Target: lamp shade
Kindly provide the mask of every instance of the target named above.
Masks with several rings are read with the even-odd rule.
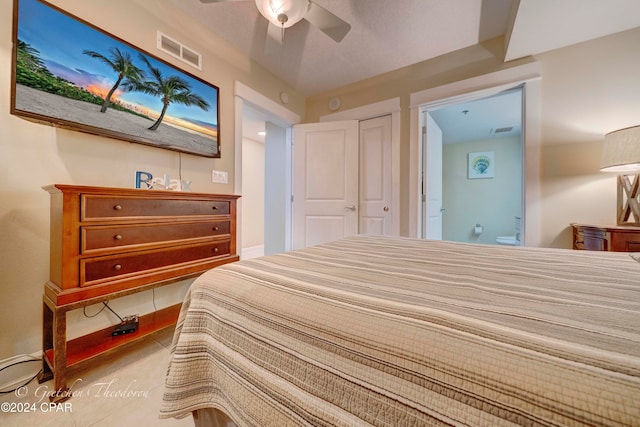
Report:
[[[601,167],[601,171],[623,173],[636,172],[640,171],[640,126],[635,126],[608,133],[605,137],[602,155]]]
[[[309,0],[255,0],[257,8],[264,17],[276,26],[284,28],[289,28],[304,18],[309,9],[310,5]]]

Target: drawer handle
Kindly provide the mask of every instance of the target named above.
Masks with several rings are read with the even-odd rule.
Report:
[[[122,210],[122,206],[120,205],[116,205],[112,208],[117,211]]]
[[[215,253],[219,252],[219,248],[215,247],[214,249],[213,247],[213,252]]]
[[[213,229],[213,231],[219,231],[219,227],[218,226],[214,226]]]
[[[217,206],[214,205],[212,208],[212,210],[217,210],[218,209]]]
[[[120,234],[116,234],[114,237],[115,240],[122,240],[123,236]]]
[[[113,269],[117,271],[121,270],[122,266],[119,264],[115,264],[117,265],[114,265]]]

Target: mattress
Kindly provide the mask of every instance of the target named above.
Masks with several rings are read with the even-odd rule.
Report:
[[[314,247],[226,265],[207,272],[194,281],[185,298],[172,345],[160,418],[183,417],[201,408],[214,408],[228,415],[239,426],[361,426],[625,426],[640,425],[640,265],[629,254],[467,244],[404,238],[356,236]]]

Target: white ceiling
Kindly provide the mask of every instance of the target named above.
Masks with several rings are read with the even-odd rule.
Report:
[[[311,0],[351,24],[351,30],[341,42],[337,43],[305,20],[286,30],[284,45],[266,55],[264,48],[267,22],[258,12],[254,0],[202,4],[200,0],[168,0],[176,7],[223,38],[240,51],[270,71],[304,95],[311,95],[336,88],[377,75],[423,61],[503,35],[508,42],[504,60],[510,60],[547,51],[640,26],[640,0]],[[502,126],[502,123],[490,123],[490,127]],[[487,123],[483,123],[482,132],[486,132]],[[504,117],[504,113],[498,112],[497,117]]]
[[[338,44],[304,19],[286,31],[284,44],[267,55],[264,50],[267,21],[258,12],[254,0],[232,1],[205,4],[198,0],[169,0],[173,5],[223,38],[240,51],[272,72],[304,95],[312,95],[432,58],[503,35],[512,27],[506,57],[509,60],[554,49],[609,34],[640,26],[640,1],[636,0],[312,0],[351,24],[351,32]],[[517,10],[510,19],[514,4]]]
[[[173,4],[210,29],[303,94],[310,95],[338,87],[419,62],[505,34],[512,0],[312,0],[352,25],[351,30],[341,42],[337,43],[305,20],[286,30],[284,44],[276,50],[266,53],[264,48],[267,22],[258,12],[254,0],[204,4],[197,0],[170,0]]]
[[[515,89],[489,97],[439,109],[429,112],[434,120],[443,131],[443,143],[456,143],[517,136],[521,136],[522,108],[522,99],[521,90]]]
[[[507,61],[530,55],[534,55],[640,26],[640,1],[636,0],[520,0],[506,52],[505,59]]]

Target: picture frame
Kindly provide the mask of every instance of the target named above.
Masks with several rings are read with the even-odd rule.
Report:
[[[219,117],[220,105],[219,88],[146,52],[107,32],[42,0],[14,0],[14,9],[11,101],[10,114],[41,123],[121,140],[207,157],[221,158]]]
[[[494,177],[494,152],[470,152],[468,155],[468,179],[485,179]]]

